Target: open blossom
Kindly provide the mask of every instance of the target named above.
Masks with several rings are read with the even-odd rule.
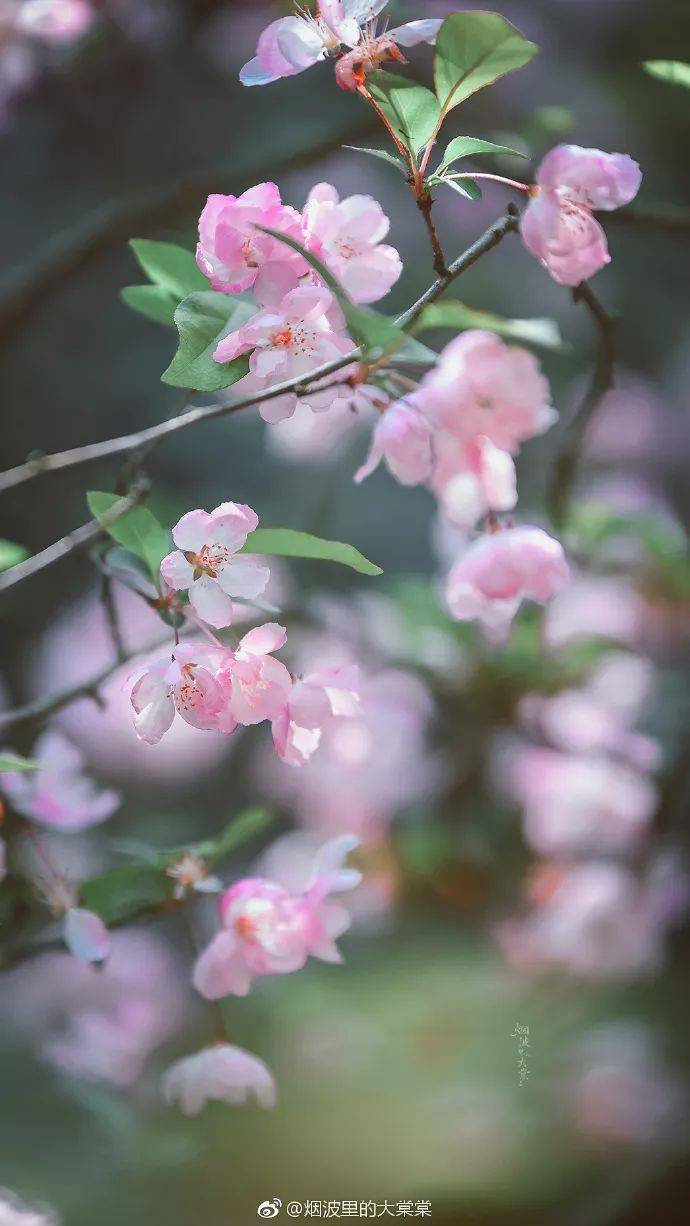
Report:
[[[58,1226],[58,1218],[52,1210],[45,1207],[31,1208],[12,1194],[7,1188],[0,1188],[0,1226]]]
[[[345,355],[352,349],[352,341],[334,330],[328,313],[336,302],[327,289],[312,285],[301,285],[287,293],[275,309],[260,311],[243,326],[220,341],[213,356],[218,363],[228,362],[244,353],[249,353],[249,374],[235,384],[235,390],[250,393],[310,372],[322,365]],[[276,422],[292,415],[297,403],[297,395],[291,392],[266,401],[260,408],[261,415],[267,422]]]
[[[237,557],[249,535],[258,526],[258,517],[251,508],[243,504],[228,502],[218,506],[210,514],[200,509],[189,512],[180,519],[171,532],[178,548],[164,558],[161,564],[161,577],[172,590],[188,590],[191,606],[202,620],[217,628],[225,627],[231,624],[233,617],[232,597],[253,600],[262,593],[269,579],[269,570],[250,557]]]
[[[282,886],[261,878],[247,878],[230,887],[221,899],[221,918],[224,926],[197,960],[193,977],[195,987],[206,999],[219,999],[229,994],[244,996],[248,994],[254,976],[288,973],[301,969],[309,956],[336,963],[341,960],[335,941],[349,928],[350,919],[346,908],[329,900],[330,894],[352,889],[359,883],[361,874],[344,866],[345,859],[357,844],[356,837],[345,835],[325,844],[315,858],[310,882],[305,892],[298,896],[291,895]]]
[[[196,254],[197,264],[215,290],[231,293],[238,293],[253,287],[258,302],[262,299],[262,288],[287,270],[296,283],[298,276],[308,270],[302,257],[285,244],[256,228],[263,227],[282,232],[301,243],[303,237],[300,217],[296,210],[282,203],[279,188],[272,182],[257,184],[239,196],[214,194],[210,195],[199,219],[199,241]]]
[[[226,654],[222,649],[199,643],[181,643],[175,649],[172,656],[144,666],[128,678],[135,731],[139,739],[149,744],[157,744],[173,723],[176,713],[190,725],[203,730],[229,734],[235,730],[236,721],[230,713],[226,693],[218,678],[218,673]]]
[[[311,190],[302,217],[306,247],[323,261],[354,303],[373,303],[385,296],[401,275],[402,262],[397,251],[383,242],[389,230],[390,223],[380,204],[370,196],[354,195],[341,200],[335,187],[327,183],[320,183]]]
[[[536,193],[523,214],[520,227],[523,240],[529,251],[538,258],[558,283],[574,287],[592,276],[610,261],[605,232],[593,214],[595,210],[610,211],[629,203],[637,195],[642,177],[639,165],[626,154],[608,154],[599,150],[564,144],[553,148],[543,160],[536,174]]]
[[[37,740],[32,755],[40,769],[30,773],[4,773],[0,775],[0,789],[10,800],[14,809],[26,817],[56,829],[66,831],[83,829],[108,819],[120,804],[120,795],[111,789],[98,790],[92,780],[84,774],[84,758],[74,744],[59,731],[48,729]]]
[[[275,748],[280,758],[290,765],[300,766],[309,760],[319,746],[323,730],[336,718],[357,715],[360,709],[359,692],[359,671],[357,666],[345,666],[325,668],[304,677],[294,683],[287,702],[273,724],[273,737]]]
[[[337,54],[343,46],[350,50],[344,57],[346,69],[339,81],[345,88],[356,89],[370,71],[389,59],[403,59],[399,46],[412,46],[424,41],[433,42],[442,22],[435,19],[413,21],[377,36],[375,18],[386,6],[388,0],[319,0],[316,17],[307,14],[285,17],[273,22],[263,31],[258,41],[256,57],[244,66],[240,74],[241,83],[249,86],[266,84],[301,72],[330,55]]]
[[[504,529],[478,538],[456,563],[449,574],[446,595],[451,614],[458,620],[477,620],[489,635],[501,637],[506,633],[520,605],[525,598],[544,604],[565,587],[570,579],[569,568],[561,544],[538,527],[523,526]]]
[[[178,861],[166,868],[165,874],[175,882],[173,893],[174,898],[179,901],[185,898],[190,891],[204,894],[221,892],[223,887],[219,878],[208,874],[204,860],[186,851]]]
[[[439,500],[441,511],[450,522],[464,528],[471,528],[490,511],[498,512],[512,510],[517,502],[517,479],[514,461],[510,453],[497,447],[485,436],[479,436],[471,442],[462,442],[447,430],[436,430],[433,437],[434,470],[430,485]]]
[[[222,1101],[234,1106],[244,1105],[253,1099],[261,1107],[270,1109],[276,1106],[276,1091],[274,1079],[268,1068],[262,1060],[238,1047],[224,1043],[217,1043],[175,1063],[166,1072],[163,1079],[163,1094],[168,1103],[177,1104],[186,1115],[197,1115],[208,1101]]]
[[[16,28],[23,33],[33,36],[47,43],[59,44],[72,42],[86,32],[94,19],[94,10],[88,0],[24,0],[20,7],[15,20]]]
[[[415,485],[429,478],[432,468],[432,430],[424,415],[413,405],[408,405],[401,401],[384,411],[374,430],[372,444],[366,461],[355,474],[355,481],[359,483],[374,472],[383,459],[391,472],[403,485]]]
[[[274,658],[271,653],[281,648],[286,643],[286,630],[276,623],[269,623],[249,631],[241,640],[236,651],[227,657],[219,675],[219,680],[229,694],[229,705],[233,718],[239,723],[246,726],[279,718],[288,702],[293,683],[289,671],[282,662]]]

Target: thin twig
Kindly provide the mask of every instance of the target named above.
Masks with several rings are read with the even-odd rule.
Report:
[[[416,198],[417,206],[424,220],[432,247],[433,257],[433,267],[439,277],[445,277],[448,273],[444,255],[432,216],[432,210],[434,201],[429,189],[423,188],[421,192]]]
[[[113,587],[113,577],[104,570],[101,575],[100,599],[103,609],[106,623],[118,663],[123,664],[127,661],[128,655],[122,635]]]
[[[140,481],[132,492],[118,500],[100,520],[92,520],[81,526],[37,554],[10,568],[0,575],[0,593],[8,590],[20,582],[51,566],[65,557],[87,546],[99,538],[104,529],[123,517],[148,495],[148,483]]]
[[[638,207],[619,209],[606,214],[606,224],[619,224],[642,228],[651,228],[668,231],[671,233],[686,232],[690,230],[690,209],[680,206],[670,205],[647,209]]]
[[[608,313],[585,281],[573,290],[573,301],[585,304],[596,326],[598,335],[598,354],[592,378],[582,401],[570,419],[554,462],[546,501],[551,520],[558,526],[562,525],[569,505],[579,465],[583,440],[588,426],[603,397],[614,386],[614,336],[617,321]]]
[[[316,383],[346,367],[360,357],[360,350],[356,348],[347,354],[316,369],[312,372],[287,381],[238,401],[194,407],[177,416],[135,433],[49,455],[36,457],[0,474],[0,493],[44,473],[55,471],[155,444],[172,434],[202,422],[213,420],[250,408],[290,392],[303,395]],[[395,321],[404,330],[414,324],[425,307],[439,298],[452,282],[501,241],[506,234],[517,228],[517,213],[511,205],[504,216],[488,228],[486,232],[451,264],[446,274],[438,278],[418,300]]]

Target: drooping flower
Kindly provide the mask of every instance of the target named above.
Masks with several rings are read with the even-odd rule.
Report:
[[[245,393],[259,391],[315,370],[321,365],[344,356],[352,350],[352,341],[334,330],[328,312],[336,305],[333,296],[327,289],[313,285],[301,285],[287,293],[275,309],[260,311],[243,326],[220,341],[213,355],[218,363],[228,362],[244,353],[249,353],[249,374],[234,384],[235,390]],[[260,414],[267,422],[278,422],[292,415],[297,403],[297,393],[290,392],[266,401],[260,408]]]
[[[166,584],[174,590],[188,590],[190,603],[200,618],[216,628],[226,627],[231,624],[233,617],[232,597],[252,600],[259,596],[268,582],[270,571],[252,558],[236,556],[259,521],[254,511],[244,504],[225,502],[210,513],[200,509],[186,513],[173,528],[173,539],[178,548],[164,558],[161,564],[161,575]]]
[[[21,4],[15,19],[16,28],[23,33],[51,44],[67,44],[77,39],[87,31],[94,19],[94,10],[88,0],[25,0]]]
[[[199,240],[196,255],[198,267],[209,279],[214,290],[230,293],[239,293],[253,287],[257,302],[262,302],[262,290],[287,271],[295,285],[299,276],[308,269],[300,255],[285,244],[265,233],[258,226],[282,232],[299,242],[303,239],[300,217],[296,210],[282,203],[279,189],[276,184],[269,182],[256,185],[239,196],[210,194],[199,220]]]
[[[276,1091],[274,1079],[268,1068],[262,1060],[238,1047],[224,1043],[218,1043],[173,1064],[165,1073],[163,1079],[163,1094],[168,1104],[177,1104],[186,1115],[198,1115],[208,1101],[222,1101],[234,1106],[241,1106],[253,1100],[261,1107],[270,1109],[276,1106]]]
[[[286,666],[270,654],[283,646],[286,640],[286,630],[276,623],[267,623],[248,632],[241,640],[236,651],[227,657],[219,678],[229,692],[229,706],[233,717],[238,723],[246,726],[256,724],[264,720],[274,720],[280,716],[288,701],[292,686],[292,679]]]
[[[254,976],[294,972],[302,968],[309,956],[336,963],[341,960],[335,941],[349,926],[349,914],[343,906],[329,900],[329,894],[353,889],[360,882],[360,873],[344,867],[344,861],[357,844],[356,837],[344,835],[325,844],[315,859],[310,885],[302,895],[294,896],[275,883],[261,878],[247,878],[230,887],[221,899],[221,918],[224,926],[197,960],[193,977],[195,987],[206,999],[218,999],[229,994],[243,996],[248,994]]]
[[[457,562],[449,574],[446,595],[451,614],[458,620],[477,620],[489,635],[499,637],[505,635],[520,605],[525,598],[544,604],[565,587],[571,577],[562,546],[542,529],[530,526],[503,529],[478,538]]]
[[[399,401],[383,413],[374,430],[371,448],[366,461],[355,474],[354,480],[359,483],[372,474],[383,459],[395,478],[405,485],[416,485],[430,477],[432,469],[432,429],[424,415],[415,406]]]
[[[517,480],[514,462],[509,452],[499,449],[485,436],[479,436],[471,442],[463,442],[448,431],[440,429],[433,434],[434,470],[430,485],[439,500],[441,511],[450,522],[462,528],[471,528],[490,511],[501,512],[513,509],[517,502]]]
[[[227,693],[217,677],[227,654],[221,649],[198,643],[181,643],[175,649],[171,658],[162,659],[138,669],[127,680],[135,730],[138,738],[149,744],[157,744],[171,726],[176,713],[189,724],[202,730],[230,734],[235,730],[236,722],[229,709]]]
[[[57,1215],[48,1207],[32,1208],[18,1198],[8,1188],[0,1188],[0,1226],[59,1226]]]
[[[402,262],[397,251],[383,242],[389,230],[390,223],[380,204],[370,196],[354,195],[341,200],[335,187],[327,183],[320,183],[311,190],[302,217],[306,247],[323,261],[353,302],[363,304],[373,303],[385,296],[401,275]]]
[[[537,171],[535,194],[524,213],[520,225],[521,235],[528,250],[537,257],[555,280],[562,285],[575,286],[592,276],[610,261],[605,232],[593,214],[595,210],[612,211],[630,202],[638,192],[642,176],[639,165],[626,154],[608,154],[599,150],[564,144],[556,147],[547,154]]]
[[[249,86],[266,84],[301,72],[330,55],[339,53],[344,45],[351,53],[344,56],[345,70],[338,79],[344,88],[355,89],[365,80],[368,73],[389,59],[403,59],[398,47],[433,41],[443,21],[434,19],[413,21],[377,36],[375,19],[387,4],[387,0],[319,0],[316,17],[307,14],[285,17],[273,22],[263,31],[258,41],[256,57],[244,66],[240,74],[241,83]]]
[[[323,729],[335,718],[356,715],[359,711],[359,671],[357,666],[327,668],[308,675],[294,683],[287,702],[279,715],[273,722],[273,739],[278,756],[290,765],[301,766],[310,758],[319,746]]]
[[[0,789],[10,799],[15,810],[30,819],[63,831],[83,829],[108,819],[120,805],[120,795],[111,789],[97,790],[95,784],[84,772],[84,758],[73,743],[59,731],[48,728],[37,740],[32,755],[40,769],[30,773],[3,773],[0,777]]]

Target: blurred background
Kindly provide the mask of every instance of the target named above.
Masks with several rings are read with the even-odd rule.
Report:
[[[76,880],[125,859],[134,842],[163,846],[207,836],[250,802],[269,805],[273,826],[222,869],[228,880],[251,868],[295,882],[318,841],[346,829],[361,834],[363,873],[342,969],[313,962],[298,975],[269,978],[229,1010],[233,1041],[264,1058],[279,1082],[276,1112],[213,1106],[191,1122],[160,1102],[160,1074],[171,1061],[209,1041],[208,1020],[189,983],[189,939],[175,918],[117,933],[113,958],[99,974],[52,953],[0,975],[0,1185],[57,1209],[66,1226],[252,1223],[261,1200],[431,1200],[435,1222],[585,1226],[687,1221],[690,985],[687,974],[688,711],[687,424],[690,349],[688,233],[623,222],[613,213],[606,222],[613,263],[596,278],[596,293],[618,315],[618,381],[589,428],[566,543],[576,564],[575,584],[543,614],[524,609],[507,646],[496,650],[446,616],[438,586],[457,545],[424,489],[402,489],[381,470],[361,489],[351,479],[368,448],[367,429],[352,415],[268,427],[250,413],[174,436],[151,455],[152,506],[167,525],[188,509],[232,499],[255,506],[262,521],[353,543],[385,569],[379,581],[307,562],[274,567],[274,603],[310,612],[290,619],[291,663],[317,656],[360,661],[368,680],[362,720],[338,726],[311,764],[298,774],[274,761],[265,726],[218,741],[183,725],[155,749],[135,742],[117,677],[104,712],[85,699],[55,721],[85,754],[94,777],[123,795],[117,814],[90,834],[51,837],[54,857]],[[198,215],[209,191],[237,192],[270,177],[299,209],[314,182],[377,196],[406,267],[384,308],[401,311],[434,277],[413,199],[389,167],[340,146],[383,144],[363,103],[336,88],[328,65],[264,89],[243,90],[236,77],[263,27],[290,5],[199,0],[92,0],[82,26],[62,41],[9,35],[10,0],[0,0],[0,353],[3,393],[2,465],[150,425],[181,410],[184,396],[159,382],[175,348],[173,333],[128,311],[119,290],[142,279],[126,241],[143,236],[194,245]],[[645,170],[639,208],[688,204],[688,93],[643,73],[643,59],[690,58],[690,9],[680,0],[505,0],[498,10],[542,48],[536,61],[454,112],[452,130],[524,148],[533,164],[559,140],[630,153]],[[3,597],[2,702],[5,708],[92,677],[108,666],[112,655],[94,567],[82,552]],[[465,304],[511,317],[555,319],[565,344],[537,350],[562,424],[522,449],[519,464],[521,520],[544,523],[544,494],[558,438],[586,385],[596,347],[589,320],[515,240],[508,239],[454,288]],[[107,461],[36,480],[3,496],[1,535],[35,552],[87,519],[85,490],[113,488],[119,465]],[[489,187],[476,204],[451,193],[436,203],[445,251],[456,255],[506,207],[506,190]],[[128,648],[135,651],[160,637],[160,622],[134,595],[117,593]],[[453,12],[455,4],[397,3],[399,20]],[[30,754],[37,730],[27,725],[11,747]],[[430,52],[411,53],[419,75],[430,73]]]

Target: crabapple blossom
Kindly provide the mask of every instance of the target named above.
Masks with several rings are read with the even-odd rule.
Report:
[[[173,539],[178,548],[164,558],[161,564],[161,576],[170,589],[188,591],[191,605],[202,620],[217,628],[225,627],[231,624],[233,617],[232,597],[253,600],[262,593],[269,579],[269,570],[252,558],[236,556],[259,521],[254,511],[244,504],[225,502],[210,513],[200,509],[188,512],[177,523],[172,531]]]
[[[97,964],[102,962],[108,957],[111,947],[111,935],[100,917],[87,909],[70,906],[65,913],[63,932],[65,943],[73,956],[79,960]]]
[[[480,435],[471,442],[463,442],[447,430],[438,429],[433,436],[434,470],[430,485],[439,500],[441,511],[450,522],[460,527],[471,528],[490,511],[509,511],[517,504],[517,480],[514,462],[509,452],[499,449],[485,436]]]
[[[366,461],[355,474],[354,480],[359,483],[374,472],[382,460],[400,483],[406,485],[416,485],[428,478],[432,470],[432,429],[424,415],[413,405],[400,401],[384,411],[374,430],[372,444]]]
[[[537,169],[535,193],[521,219],[520,228],[523,241],[530,252],[538,258],[553,278],[560,284],[575,286],[588,279],[610,261],[605,232],[593,214],[595,210],[612,211],[628,203],[637,195],[642,177],[639,165],[626,154],[608,154],[599,150],[564,144],[551,149]]]
[[[256,56],[241,69],[240,80],[247,86],[266,84],[301,72],[330,55],[339,53],[344,45],[352,53],[345,56],[346,68],[340,83],[346,88],[355,89],[363,82],[367,74],[389,59],[404,59],[398,46],[412,46],[422,42],[433,42],[443,21],[435,19],[413,21],[377,36],[375,19],[386,6],[388,0],[319,0],[316,17],[307,13],[278,19],[270,24],[259,37]]]
[[[356,666],[344,665],[340,667],[325,668],[302,678],[294,683],[287,702],[272,725],[274,745],[279,757],[289,765],[301,766],[310,758],[319,746],[323,730],[336,717],[350,717],[359,712],[359,671]]]
[[[219,999],[229,994],[244,996],[248,994],[254,976],[288,973],[301,969],[309,956],[336,963],[342,961],[335,942],[349,927],[350,917],[342,905],[329,901],[329,894],[353,889],[362,878],[359,873],[344,866],[345,859],[358,843],[356,837],[344,835],[324,845],[315,858],[309,883],[302,895],[294,896],[275,883],[261,878],[247,878],[230,887],[221,898],[220,911],[224,927],[201,954],[194,968],[193,981],[196,988],[206,999]]]
[[[83,771],[84,758],[74,744],[58,730],[48,729],[37,739],[32,756],[40,769],[30,773],[4,773],[0,775],[0,789],[10,800],[14,809],[27,818],[58,830],[69,831],[81,830],[105,820],[113,814],[120,804],[120,795],[112,789],[99,790]]]
[[[273,622],[249,631],[241,640],[236,651],[228,656],[219,674],[219,680],[229,694],[229,707],[233,718],[240,724],[247,726],[279,718],[288,702],[293,683],[289,672],[283,663],[275,659],[271,653],[279,649],[286,643],[286,633],[285,628]]]
[[[56,44],[66,44],[75,40],[85,33],[94,20],[94,8],[85,0],[24,0],[20,7],[15,20],[16,28],[23,33],[33,36],[47,43]]]
[[[185,898],[189,891],[200,893],[217,893],[222,891],[222,883],[217,876],[208,875],[204,861],[186,851],[176,863],[166,868],[165,874],[174,881],[173,897],[179,901]]]
[[[176,646],[171,658],[162,659],[138,669],[127,680],[135,730],[138,738],[149,744],[157,744],[171,726],[176,713],[190,725],[203,730],[229,734],[235,730],[236,722],[229,711],[226,693],[218,678],[218,671],[226,655],[225,650],[198,643],[183,643]]]
[[[19,1199],[7,1188],[0,1188],[0,1226],[59,1226],[58,1217],[51,1209],[44,1207],[31,1208]]]
[[[260,311],[241,327],[221,340],[213,353],[214,360],[222,364],[249,352],[249,374],[234,384],[236,391],[251,393],[308,373],[321,365],[341,357],[352,350],[352,340],[334,330],[328,312],[336,305],[333,296],[326,288],[306,284],[290,290],[274,309]],[[298,400],[297,393],[290,392],[266,401],[259,409],[264,421],[278,422],[292,415]]]
[[[490,637],[504,637],[523,599],[546,603],[566,586],[571,576],[562,546],[542,529],[530,526],[519,526],[488,534],[475,540],[455,564],[449,574],[446,592],[449,609],[456,620],[477,620]]]
[[[268,1068],[262,1060],[238,1047],[225,1043],[217,1043],[178,1061],[167,1070],[163,1078],[163,1094],[168,1104],[177,1104],[185,1115],[198,1115],[208,1101],[222,1101],[234,1106],[244,1105],[253,1099],[259,1107],[270,1109],[276,1106],[276,1089],[274,1079]]]
[[[401,275],[402,262],[397,251],[383,242],[391,226],[379,203],[370,196],[354,195],[341,200],[334,186],[322,182],[311,189],[302,217],[306,248],[318,256],[339,282],[353,303],[371,304],[385,296]]]
[[[199,240],[196,252],[196,261],[202,273],[210,279],[212,289],[228,293],[239,293],[253,287],[258,303],[262,298],[262,288],[267,289],[275,278],[287,273],[295,285],[299,276],[308,270],[302,257],[285,244],[262,232],[259,226],[282,232],[298,241],[303,240],[300,217],[296,210],[282,203],[279,189],[274,182],[257,184],[239,196],[213,194],[209,196],[199,219]]]

